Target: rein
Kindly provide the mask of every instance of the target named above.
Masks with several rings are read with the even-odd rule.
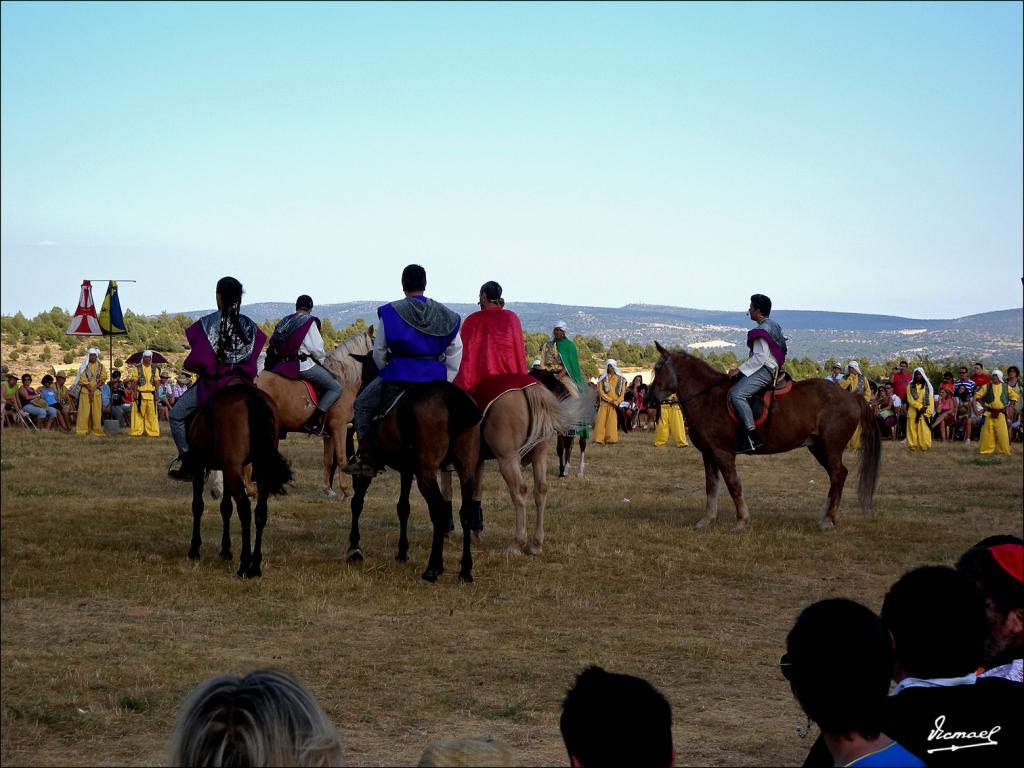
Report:
[[[731,379],[727,376],[722,376],[720,379],[694,394],[679,401],[680,405],[695,399],[720,385],[725,382]]]

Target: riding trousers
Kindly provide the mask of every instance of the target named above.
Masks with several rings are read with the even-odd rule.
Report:
[[[320,391],[320,397],[317,407],[321,412],[326,413],[342,394],[342,384],[325,368],[317,363],[310,368],[299,372],[300,379],[310,380]]]
[[[748,432],[755,429],[753,416],[749,400],[759,391],[773,384],[775,375],[774,371],[767,366],[763,366],[748,376],[741,377],[735,385],[729,391],[729,399],[735,412]]]
[[[197,402],[197,387],[191,386],[181,395],[169,411],[169,422],[171,434],[180,454],[188,451],[188,446],[185,423],[188,418],[198,407]]]
[[[365,439],[369,433],[374,416],[396,397],[403,390],[410,385],[406,382],[385,382],[382,378],[378,377],[360,391],[354,402],[353,427],[358,437],[361,441]]]

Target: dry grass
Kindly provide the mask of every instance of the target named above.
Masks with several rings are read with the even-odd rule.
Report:
[[[290,495],[271,501],[263,580],[241,583],[217,556],[220,519],[215,509],[204,518],[204,559],[194,564],[185,558],[190,532],[189,487],[163,478],[164,463],[173,453],[169,439],[85,438],[6,431],[2,447],[2,762],[6,764],[158,764],[180,699],[200,680],[217,673],[275,664],[308,683],[342,731],[350,764],[414,764],[427,742],[490,734],[514,744],[527,764],[566,764],[557,724],[561,698],[578,670],[591,663],[647,677],[671,699],[679,764],[795,764],[808,746],[794,735],[800,716],[776,665],[786,633],[799,607],[827,595],[850,595],[877,609],[888,585],[911,565],[952,562],[967,545],[994,532],[1022,532],[1021,446],[1009,460],[983,459],[963,446],[938,445],[923,457],[886,443],[876,513],[866,519],[856,510],[854,466],[836,533],[820,534],[815,524],[827,478],[807,452],[739,460],[753,516],[752,532],[731,536],[732,504],[722,499],[719,527],[702,533],[691,529],[703,506],[703,468],[695,449],[653,448],[650,433],[632,433],[616,447],[590,447],[586,480],[551,481],[546,549],[540,558],[510,557],[511,508],[497,472],[488,473],[485,542],[476,551],[475,585],[455,583],[457,547],[448,546],[445,574],[435,589],[417,583],[428,553],[428,522],[422,499],[413,498],[411,562],[396,564],[395,476],[376,482],[363,517],[364,566],[350,567],[342,560],[348,528],[348,506],[318,496],[320,444],[295,435],[282,445],[298,473]]]

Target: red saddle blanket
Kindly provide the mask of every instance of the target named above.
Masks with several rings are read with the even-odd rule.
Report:
[[[515,390],[521,390],[533,385],[539,384],[538,380],[526,374],[498,374],[486,377],[477,383],[469,393],[485,416],[489,407],[498,397],[507,392]]]
[[[314,407],[318,406],[318,395],[312,383],[307,380],[301,380],[305,386],[308,392],[309,397]]]
[[[784,386],[776,390],[768,389],[764,390],[760,397],[756,398],[751,401],[752,410],[755,421],[755,427],[760,427],[767,421],[769,413],[770,398],[774,395],[775,398],[783,397],[791,392],[793,384],[791,378]],[[727,400],[727,412],[730,419],[739,426],[739,420],[734,411],[731,402]]]

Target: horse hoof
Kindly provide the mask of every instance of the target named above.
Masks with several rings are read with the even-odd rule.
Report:
[[[221,560],[226,561],[230,561],[234,558],[230,551],[222,551],[219,556]]]
[[[346,562],[353,563],[362,562],[364,559],[361,549],[357,548],[352,548],[347,551],[346,556]]]
[[[738,521],[730,530],[731,533],[738,533],[746,531],[748,529],[749,523],[745,521]]]
[[[525,549],[525,553],[530,556],[535,556],[539,555],[543,553],[543,546],[535,543],[528,545]]]
[[[248,574],[248,578],[258,578],[262,577],[262,571],[260,565],[255,566],[250,568]]]
[[[471,573],[467,571],[465,572],[460,572],[459,576],[459,580],[464,583],[472,583],[474,579]]]
[[[524,552],[524,548],[522,544],[514,543],[509,545],[506,551],[507,554],[515,556],[521,556]]]
[[[187,555],[189,560],[193,560],[194,561],[200,559],[200,553],[196,550],[190,550]]]
[[[697,530],[701,530],[707,528],[714,521],[713,517],[712,519],[702,518],[695,523],[693,527]]]
[[[427,569],[422,575],[420,581],[425,584],[432,585],[436,583],[439,574],[431,569]]]
[[[824,519],[818,522],[818,526],[821,531],[831,531],[835,529],[835,525],[831,520]]]
[[[331,488],[324,488],[324,495],[328,498],[332,498],[332,499],[337,497],[337,493]]]
[[[399,562],[407,562],[409,558],[407,554],[404,554],[400,553],[395,555],[395,560]]]

